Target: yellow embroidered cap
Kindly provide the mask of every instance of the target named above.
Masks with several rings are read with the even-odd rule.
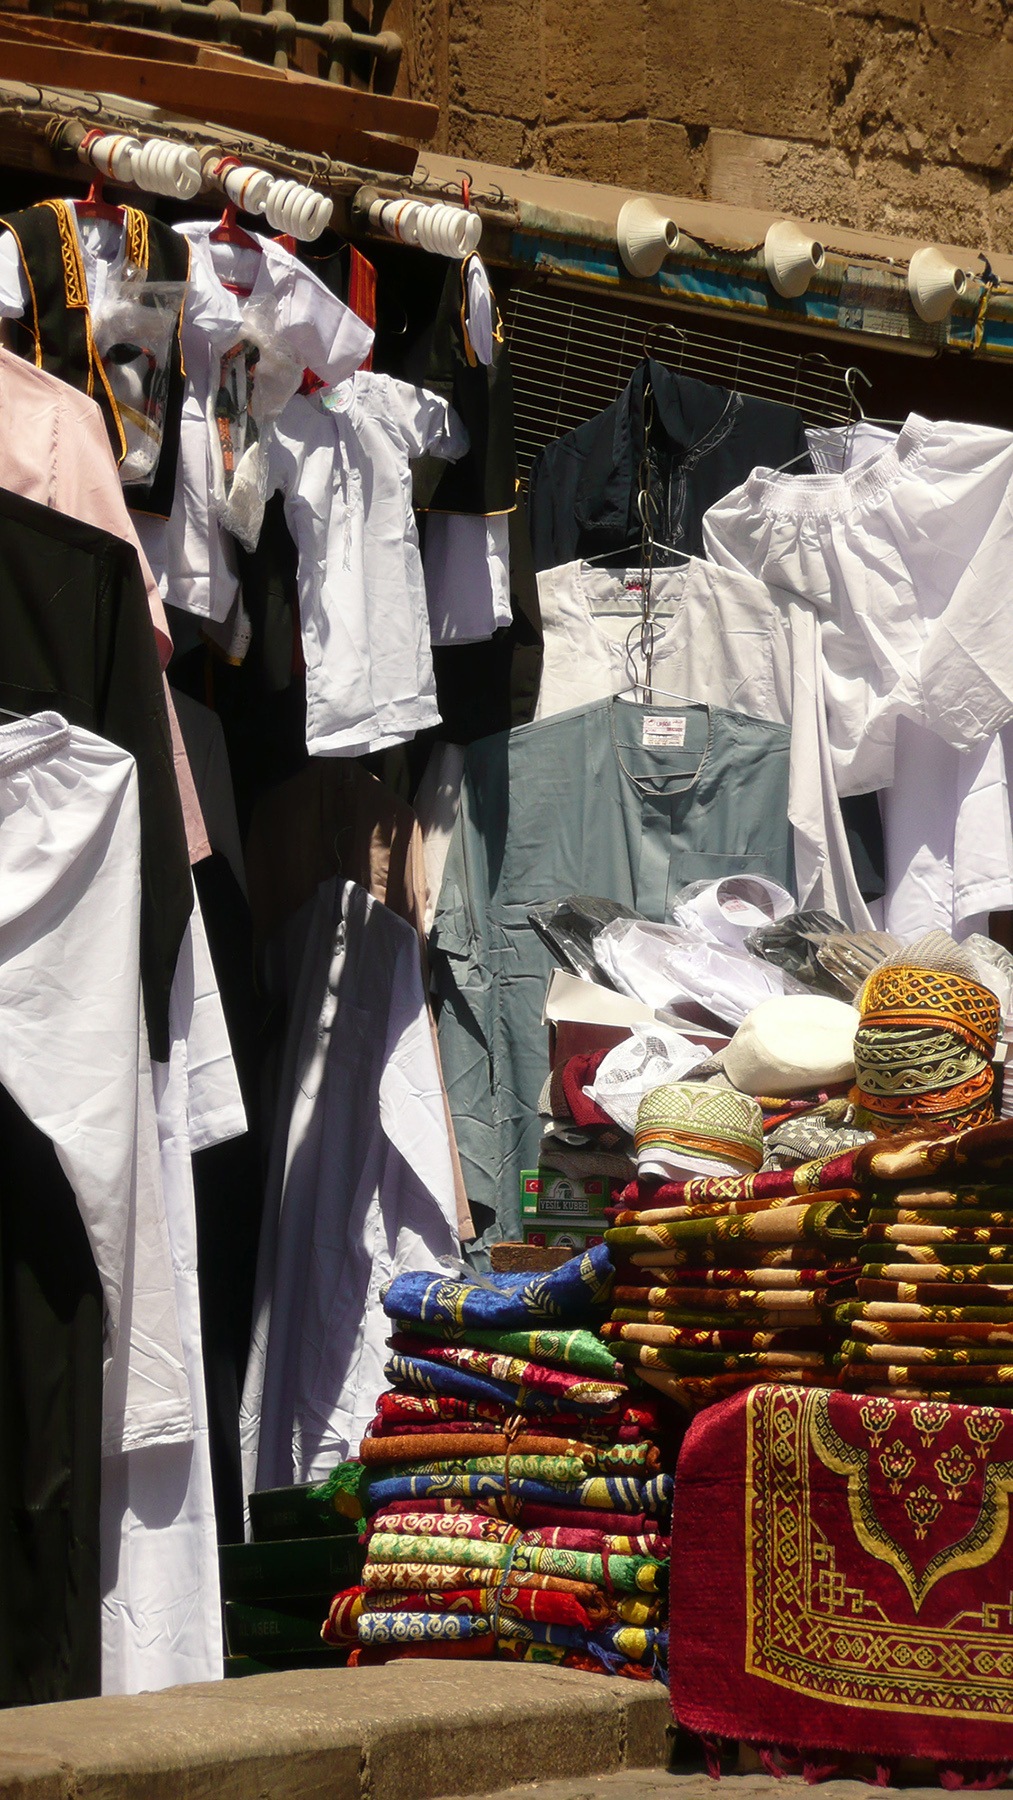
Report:
[[[640,1176],[678,1177],[687,1174],[735,1175],[758,1170],[763,1160],[763,1130],[761,1109],[754,1099],[731,1088],[688,1082],[663,1085],[645,1095],[639,1105],[634,1140]]]
[[[994,1056],[1000,1024],[1000,1004],[994,992],[965,976],[941,969],[900,964],[884,966],[874,971],[865,983],[860,1002],[863,1027],[894,1029],[909,1027],[933,1027],[954,1033],[989,1059]]]

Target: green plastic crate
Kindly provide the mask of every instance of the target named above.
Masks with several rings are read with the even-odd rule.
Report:
[[[312,1652],[320,1653],[324,1648],[319,1634],[329,1611],[332,1594],[296,1598],[278,1597],[257,1605],[227,1600],[225,1607],[226,1638],[230,1657],[248,1657],[260,1662]]]
[[[335,1510],[331,1501],[315,1498],[313,1485],[256,1491],[249,1495],[249,1511],[253,1538],[257,1543],[329,1536],[355,1536],[356,1522]]]
[[[328,1603],[335,1593],[358,1582],[365,1562],[365,1551],[354,1534],[260,1543],[224,1545],[219,1550],[222,1593],[228,1601],[255,1602],[281,1597],[328,1595]]]

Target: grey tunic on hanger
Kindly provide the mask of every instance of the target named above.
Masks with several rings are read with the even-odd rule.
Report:
[[[439,1045],[477,1237],[474,1249],[519,1233],[519,1172],[536,1164],[539,1137],[538,1098],[547,1070],[546,1035],[539,1018],[553,959],[528,922],[528,907],[575,892],[604,895],[661,922],[679,887],[692,880],[752,870],[792,887],[791,837],[788,817],[789,727],[717,708],[661,699],[651,706],[610,698],[473,743],[466,752],[460,816],[446,865],[432,939],[434,979],[442,1002]]]

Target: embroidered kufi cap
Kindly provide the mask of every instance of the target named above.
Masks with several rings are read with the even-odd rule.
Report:
[[[677,1179],[691,1174],[736,1175],[759,1170],[763,1156],[762,1111],[753,1098],[726,1086],[687,1082],[662,1085],[644,1096],[639,1105],[634,1140],[640,1177],[653,1175]]]
[[[957,972],[951,967],[929,965],[916,957],[919,946],[912,946],[903,962],[887,962],[869,976],[859,998],[862,1026],[882,1029],[931,1028],[951,1032],[991,1061],[995,1052],[1000,1024],[1000,1004],[995,994],[976,979],[976,969],[968,957],[969,973]],[[947,942],[943,933],[933,934]]]
[[[855,1045],[857,1083],[853,1093],[860,1122],[879,1133],[919,1129],[947,1131],[987,1122],[994,1117],[992,1067],[1001,1020],[1000,1000],[978,978],[978,968],[967,952],[944,932],[936,930],[892,957],[869,976],[860,994],[861,1022]]]

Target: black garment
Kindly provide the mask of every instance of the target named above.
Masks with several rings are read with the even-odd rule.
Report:
[[[653,423],[650,433],[654,537],[692,555],[702,555],[702,519],[705,511],[743,481],[760,463],[775,467],[806,452],[804,419],[797,409],[740,394],[672,372],[652,359],[641,363],[620,398],[598,416],[543,449],[532,466],[529,482],[529,520],[535,568],[540,571],[581,558],[640,544],[641,524],[637,506],[644,435],[645,397],[648,387],[653,400]],[[805,473],[810,463],[799,459],[797,470]]]
[[[471,258],[450,262],[433,324],[408,358],[409,379],[449,401],[469,432],[469,450],[454,463],[426,454],[413,462],[413,498],[416,508],[485,516],[513,512],[518,499],[511,364],[497,313],[492,363],[484,366],[474,353],[467,330],[467,272]]]
[[[100,1281],[76,1201],[51,1144],[0,1087],[0,1142],[3,1146],[3,1183],[0,1198],[0,1707],[98,1695],[101,1681],[100,1501],[103,1343],[103,1304]]]
[[[84,268],[68,201],[48,200],[0,219],[15,239],[30,295],[30,307],[22,319],[11,322],[11,348],[95,399],[99,405],[118,466],[128,452],[120,410],[93,336]],[[138,511],[168,518],[173,502],[184,390],[184,374],[179,332],[182,310],[181,304],[168,354],[164,393],[159,395],[162,435],[158,461],[148,481],[124,486],[126,504]],[[179,283],[181,294],[190,277],[190,249],[185,237],[136,208],[124,208],[126,264],[142,272],[152,284]]]
[[[193,1157],[198,1256],[197,1264],[213,1487],[219,1542],[234,1543],[244,1538],[244,1518],[239,1419],[241,1394],[252,1328],[254,1286],[263,1198],[263,1171],[259,1125],[260,1069],[267,1010],[255,990],[252,922],[249,907],[225,858],[217,853],[194,867],[195,881],[249,1125],[247,1134],[197,1152]]]
[[[277,240],[322,282],[334,296],[355,310],[353,303],[354,273],[353,259],[357,259],[369,269],[371,266],[358,250],[336,232],[328,229],[311,244],[291,237],[283,237]]]
[[[137,552],[121,539],[0,488],[0,703],[23,714],[54,708],[72,723],[101,735],[132,755],[137,765],[140,819],[141,971],[151,1054],[160,1061],[169,1058],[168,1002],[179,947],[192,907],[193,888],[159,661]]]

